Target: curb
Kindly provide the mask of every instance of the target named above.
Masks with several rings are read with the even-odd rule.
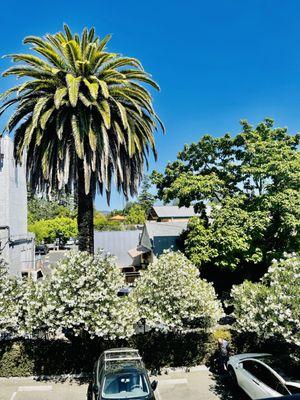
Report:
[[[0,377],[0,381],[15,380],[32,380],[41,381],[46,380],[44,381],[51,380],[64,381],[76,379],[82,379],[91,378],[92,373],[81,373],[77,374],[72,374],[50,375],[40,375],[21,377]],[[170,373],[179,372],[183,373],[194,372],[208,371],[208,368],[204,365],[197,365],[199,366],[185,367],[174,367],[162,368],[160,374],[153,374],[149,372],[149,376],[157,376],[166,375]]]
[[[78,374],[71,374],[51,375],[38,375],[34,376],[16,377],[0,377],[0,381],[13,380],[37,380],[35,381],[44,380],[58,380],[56,381],[62,380],[66,381],[66,380],[90,378],[92,375],[92,373],[82,373]]]
[[[175,367],[161,368],[160,373],[158,374],[149,373],[150,376],[158,376],[167,375],[170,373],[185,373],[194,372],[209,371],[209,369],[204,365],[197,365],[199,366],[185,367]]]

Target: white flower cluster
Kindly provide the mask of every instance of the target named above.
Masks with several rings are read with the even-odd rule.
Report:
[[[238,332],[253,332],[257,334],[259,338],[264,339],[275,337],[279,337],[287,342],[300,346],[300,255],[293,254],[291,255],[285,255],[285,258],[278,261],[274,260],[272,265],[259,283],[253,283],[246,281],[241,285],[233,287],[231,295],[232,295],[234,302],[235,315],[237,319],[235,326]]]
[[[55,336],[61,332],[69,332],[75,335],[87,334],[91,337],[97,336],[111,339],[128,337],[134,334],[137,322],[144,317],[148,326],[167,329],[180,329],[190,321],[197,319],[204,320],[207,326],[213,326],[222,314],[222,309],[212,285],[200,279],[198,270],[183,254],[169,252],[164,254],[143,273],[136,286],[128,297],[118,297],[117,292],[124,284],[124,278],[114,259],[99,253],[94,256],[84,252],[70,252],[68,256],[57,264],[53,269],[52,274],[43,281],[23,280],[9,277],[4,264],[0,263],[0,332],[8,332],[20,335],[30,334],[35,335],[42,332]]]
[[[29,332],[28,325],[31,313],[31,305],[34,298],[35,290],[35,285],[31,280],[25,281],[20,278],[17,278],[8,274],[6,264],[3,259],[0,259],[0,294],[1,298],[0,305],[0,333],[21,335]]]
[[[0,303],[0,331],[7,333],[12,333],[14,329],[17,325],[18,320],[17,315],[17,308],[18,288],[16,279],[8,277],[6,262],[2,259],[0,259],[0,294],[1,298]]]
[[[181,252],[165,252],[144,271],[140,280],[137,281],[136,288],[132,291],[131,296],[137,301],[140,317],[146,319],[146,324],[151,327],[156,327],[160,326],[166,329],[182,329],[186,323],[191,322],[196,319],[201,319],[206,321],[207,326],[214,326],[223,314],[221,303],[217,300],[213,285],[204,280],[200,279],[198,270]]]
[[[38,301],[41,305],[37,326],[43,326],[50,332],[56,332],[63,329],[72,331],[76,335],[86,332],[92,337],[96,336],[114,339],[115,337],[124,338],[130,336],[134,333],[134,325],[138,318],[137,311],[134,303],[123,297],[118,297],[117,292],[124,284],[124,278],[112,257],[106,257],[99,252],[94,257],[84,252],[72,252],[56,266],[48,280],[44,281],[42,290],[38,290]]]

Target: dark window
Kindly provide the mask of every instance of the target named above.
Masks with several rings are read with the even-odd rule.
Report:
[[[41,270],[40,269],[37,273],[37,279],[39,279],[43,278],[43,274]]]
[[[4,155],[0,153],[0,171],[2,171],[4,162]]]
[[[15,167],[15,184],[17,188],[19,185],[19,170],[17,164]]]
[[[292,385],[287,385],[287,387],[290,392],[290,393],[295,394],[300,393],[300,388],[297,387]]]
[[[243,362],[243,368],[260,381],[272,389],[283,395],[287,395],[289,394],[286,388],[285,387],[277,377],[266,367],[262,364],[254,361],[247,361]]]

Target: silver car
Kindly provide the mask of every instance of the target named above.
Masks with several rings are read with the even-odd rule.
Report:
[[[250,353],[248,354],[241,354],[230,357],[228,364],[228,371],[235,383],[246,392],[251,399],[261,399],[274,398],[291,394],[300,393],[300,376],[288,377],[291,373],[288,363],[278,361],[277,359],[266,353]],[[300,372],[293,369],[292,374],[296,375]]]

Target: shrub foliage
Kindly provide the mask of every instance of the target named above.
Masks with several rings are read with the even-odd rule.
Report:
[[[299,295],[300,279],[300,256],[293,254],[274,262],[259,283],[254,283],[246,281],[241,285],[233,287],[231,294],[233,298],[236,320],[235,327],[238,332],[252,332],[261,340],[277,337],[279,339],[300,347],[300,299]]]
[[[198,322],[203,326],[213,326],[222,315],[222,308],[217,298],[212,284],[200,278],[198,269],[180,252],[165,252],[160,258],[152,263],[142,274],[141,279],[137,281],[137,285],[132,294],[138,305],[140,316],[146,319],[147,326],[154,327],[160,326],[166,329],[180,329],[188,325]]]

